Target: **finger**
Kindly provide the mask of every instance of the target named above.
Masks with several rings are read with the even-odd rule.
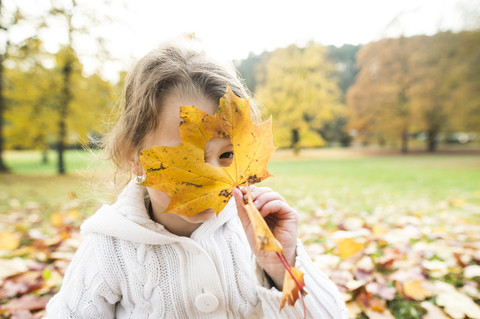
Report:
[[[250,192],[252,196],[253,200],[254,200],[259,196],[264,193],[270,192],[274,192],[273,191],[271,188],[267,187],[260,187],[250,186]],[[247,192],[245,189],[244,197],[247,199]]]
[[[242,192],[238,189],[233,187],[232,192],[233,196],[235,200],[238,214],[244,228],[245,228],[250,224],[249,219],[247,214],[243,206],[244,204],[244,198]]]
[[[242,190],[237,188],[233,188],[232,191],[233,196],[235,199],[238,208],[238,205],[244,203],[243,196],[243,192]],[[244,207],[241,205],[240,205],[240,206]]]
[[[247,189],[249,188],[251,189],[255,186],[251,185],[247,186],[249,187],[245,186],[242,186],[239,188],[243,195],[247,194]]]
[[[248,186],[244,186],[240,187],[240,189],[245,196],[248,192],[247,190],[249,189],[251,193],[255,191],[258,187],[257,187],[254,185],[250,185]]]
[[[236,202],[237,210],[240,221],[247,237],[247,239],[251,248],[254,253],[256,250],[256,243],[253,228],[247,213],[243,205],[243,201],[244,201],[242,192],[238,189],[234,188],[232,191],[234,197]]]
[[[253,202],[257,209],[261,210],[262,207],[267,203],[276,200],[282,200],[280,201],[286,202],[282,196],[279,193],[271,191],[272,192],[265,192],[260,194],[255,198]]]
[[[287,203],[281,200],[277,199],[276,200],[270,201],[263,206],[259,211],[264,218],[269,215],[274,215],[273,217],[279,220],[286,219],[295,219],[297,214],[295,210],[290,207]]]

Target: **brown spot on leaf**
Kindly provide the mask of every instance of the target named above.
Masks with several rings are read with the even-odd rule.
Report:
[[[261,182],[262,179],[255,174],[256,175],[250,176],[248,177],[247,180],[249,184],[252,184]]]
[[[189,186],[193,186],[197,188],[202,188],[202,185],[195,184],[187,182],[182,182],[183,185]]]
[[[229,198],[232,194],[229,190],[225,189],[223,189],[219,194],[219,196],[223,196]]]
[[[160,167],[156,168],[152,167],[147,169],[147,172],[151,173],[157,171],[163,170],[167,168],[167,167],[164,166],[163,163],[164,162],[160,163]]]

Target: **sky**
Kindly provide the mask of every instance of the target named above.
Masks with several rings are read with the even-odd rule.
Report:
[[[141,0],[130,1],[108,0],[109,4],[100,5],[101,0],[77,0],[84,8],[89,8],[100,21],[100,26],[87,28],[92,34],[105,38],[107,48],[111,55],[110,61],[104,63],[105,72],[111,77],[120,69],[125,69],[135,60],[142,56],[162,42],[183,33],[194,33],[202,40],[207,51],[218,58],[225,60],[244,59],[251,52],[256,54],[292,44],[302,45],[312,40],[323,45],[364,44],[385,37],[411,36],[417,34],[433,34],[439,31],[451,30],[456,31],[472,24],[478,24],[480,8],[480,0],[401,0],[397,1],[385,0],[289,0],[244,0],[240,1],[216,0]],[[47,48],[51,51],[56,51],[59,43],[66,38],[59,21],[51,21],[53,28],[43,32]],[[86,36],[77,41],[79,50],[84,57],[86,67],[95,68],[96,63],[91,50],[94,46]],[[49,5],[47,0],[22,0],[33,15]],[[75,22],[80,25],[88,25],[87,19],[78,18]],[[62,3],[70,0],[57,0]]]

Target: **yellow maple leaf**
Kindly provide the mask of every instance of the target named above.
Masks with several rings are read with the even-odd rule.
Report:
[[[422,301],[431,296],[432,292],[428,290],[422,285],[422,281],[418,280],[411,280],[406,282],[402,285],[403,289],[403,293],[408,297],[418,301]]]
[[[218,214],[225,206],[232,195],[231,189],[247,183],[257,183],[270,176],[267,170],[267,164],[275,149],[273,143],[271,119],[257,125],[251,120],[249,100],[238,98],[227,85],[227,92],[220,102],[217,112],[212,116],[193,106],[181,106],[180,115],[183,121],[180,125],[180,135],[183,144],[178,146],[155,146],[141,152],[140,161],[146,173],[146,178],[143,185],[157,189],[170,195],[170,202],[165,212],[188,216],[192,216],[207,209],[212,209]],[[206,143],[213,138],[229,138],[233,146],[233,157],[232,164],[227,167],[217,167],[205,162],[204,155]]]
[[[0,233],[0,250],[13,250],[20,246],[20,235],[11,232],[5,231],[1,232]]]
[[[365,244],[360,242],[358,242],[352,238],[344,238],[338,242],[338,252],[339,256],[343,259],[346,259],[354,255],[358,252],[363,250],[365,246]]]
[[[64,224],[64,217],[61,213],[57,212],[57,213],[52,214],[50,218],[50,222],[53,226],[58,227],[63,226]]]

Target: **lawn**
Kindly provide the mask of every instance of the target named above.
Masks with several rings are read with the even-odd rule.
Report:
[[[58,154],[52,150],[47,153],[47,163],[43,163],[43,154],[38,151],[5,151],[5,160],[8,167],[15,173],[25,175],[49,175],[54,174],[57,170]],[[100,165],[100,159],[96,157],[96,153],[83,150],[67,150],[64,154],[67,169],[72,173],[76,173],[87,170],[91,168]]]
[[[480,159],[480,155],[429,154],[413,155],[385,154],[380,156],[349,150],[322,150],[295,157],[284,151],[277,152],[268,169],[275,176],[261,183],[282,194],[300,213],[299,233],[316,265],[332,278],[345,298],[352,318],[480,318]],[[56,291],[75,246],[68,238],[78,243],[78,225],[100,205],[101,199],[112,200],[112,194],[101,190],[103,183],[113,178],[113,168],[100,162],[92,154],[82,151],[70,151],[66,154],[68,175],[56,176],[54,153],[50,154],[50,165],[41,164],[41,155],[36,152],[7,152],[7,161],[14,173],[0,175],[0,258],[0,282],[4,278],[5,287],[23,287],[35,278],[37,286],[23,293],[19,290],[0,288],[0,301],[7,306],[0,308],[0,318],[11,316],[9,305],[15,298],[29,303],[32,292],[41,304]],[[2,274],[2,263],[14,261],[30,270],[7,275]],[[42,307],[28,310],[40,318]],[[29,263],[32,259],[38,263],[32,268]]]
[[[313,206],[326,201],[335,201],[341,207],[357,210],[371,210],[377,206],[404,201],[414,201],[427,200],[433,202],[461,199],[470,203],[478,203],[480,199],[480,155],[411,155],[367,156],[354,152],[345,151],[335,152],[338,156],[332,156],[328,150],[315,152],[314,157],[298,158],[280,151],[269,165],[269,170],[274,176],[261,184],[270,187],[281,193],[292,205],[301,205],[309,200]],[[98,154],[94,154],[84,151],[72,150],[66,152],[67,176],[56,176],[56,158],[53,152],[49,153],[49,164],[41,164],[41,153],[32,151],[18,152],[7,152],[5,160],[14,173],[0,176],[0,212],[8,209],[10,203],[23,205],[34,202],[51,207],[57,206],[73,195],[90,202],[93,196],[91,190],[114,175],[110,166],[101,161]]]
[[[309,198],[315,201],[336,200],[341,207],[349,207],[356,210],[370,210],[377,206],[406,200],[410,201],[427,200],[434,202],[459,198],[474,203],[478,203],[480,188],[480,155],[421,155],[403,156],[394,156],[339,158],[296,160],[283,160],[273,161],[268,168],[275,177],[263,183],[279,190],[287,198],[293,202],[298,202]]]
[[[82,204],[82,213],[89,214],[99,199],[97,186],[101,184],[108,175],[104,172],[112,172],[111,167],[99,159],[98,155],[86,151],[70,150],[65,153],[65,158],[68,174],[61,176],[56,174],[56,155],[53,151],[48,153],[49,160],[47,164],[42,163],[42,155],[36,151],[6,152],[6,162],[12,173],[0,175],[0,213],[19,208],[38,208],[44,216],[48,217],[70,200],[78,197]]]

